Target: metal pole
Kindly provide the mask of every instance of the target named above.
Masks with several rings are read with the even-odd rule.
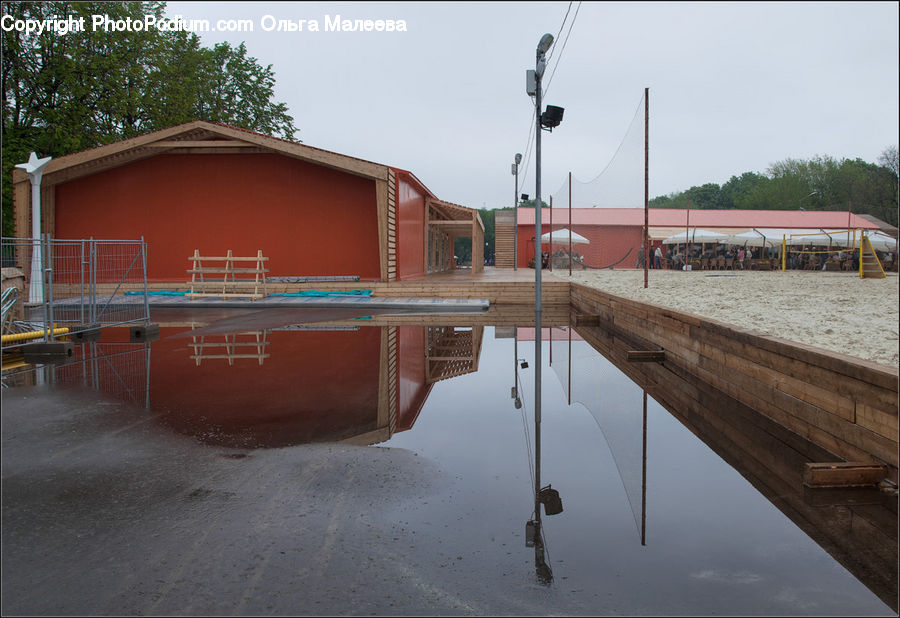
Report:
[[[571,178],[572,176],[570,171],[568,177],[568,215],[569,243],[568,249],[569,257],[569,275],[571,278],[572,272],[572,218],[571,220],[572,212]]]
[[[140,248],[142,260],[144,291],[145,324],[149,324],[150,319],[149,298],[149,291],[147,279],[147,263],[146,244],[142,235],[141,239]]]
[[[53,289],[53,258],[50,234],[47,233],[43,235],[46,248],[44,260],[44,267],[46,271],[47,290],[44,294],[44,304],[48,307],[49,319],[49,331],[50,335],[49,340],[54,342],[55,338],[54,310],[53,305],[54,296]]]
[[[44,335],[43,339],[46,343],[52,340],[53,332],[53,327],[51,323],[50,305],[50,301],[45,289],[46,281],[46,274],[42,266],[39,272],[40,292],[43,311],[44,325]],[[46,267],[49,250],[47,236],[46,234],[41,240],[39,247],[39,263]]]
[[[517,225],[518,195],[518,170],[519,164],[515,163],[515,184],[514,207],[514,257],[514,271],[517,271],[517,263],[518,259],[517,246],[517,238],[518,234]]]
[[[535,515],[539,532],[540,526],[540,501],[539,494],[541,486],[540,476],[541,470],[540,464],[541,450],[541,396],[542,358],[541,354],[542,292],[541,282],[542,276],[541,226],[542,222],[541,175],[541,144],[542,128],[541,124],[542,96],[542,71],[541,62],[545,53],[538,49],[536,56],[536,66],[535,119],[536,125],[535,148],[536,182],[535,223],[536,252],[535,261],[535,447]]]
[[[552,243],[553,221],[552,212],[553,214],[553,196],[551,195],[549,199],[549,223],[550,227],[549,236],[549,253],[548,268],[551,272],[553,269],[553,252]]]

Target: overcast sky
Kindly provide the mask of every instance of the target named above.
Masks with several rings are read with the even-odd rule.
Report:
[[[585,181],[595,177],[610,163],[648,86],[650,95],[650,198],[710,182],[721,184],[746,171],[764,172],[775,161],[824,155],[875,162],[886,147],[898,144],[898,49],[898,2],[709,3],[575,2],[553,53],[545,81],[560,59],[544,103],[566,108],[563,123],[551,133],[543,133],[543,196],[560,187],[568,172]],[[516,152],[525,152],[534,105],[524,90],[526,69],[534,69],[535,48],[543,33],[559,33],[569,2],[435,3],[169,2],[166,15],[195,19],[247,19],[253,21],[253,32],[201,32],[203,44],[246,42],[250,55],[276,72],[276,100],[287,104],[303,143],[412,171],[441,199],[477,208],[511,206],[514,188],[510,167]],[[407,32],[326,32],[325,19],[337,15],[344,19],[405,20]],[[321,32],[264,31],[266,14],[278,20],[317,19]],[[522,192],[534,195],[534,160],[532,156]],[[562,44],[577,8],[577,16],[564,50]]]

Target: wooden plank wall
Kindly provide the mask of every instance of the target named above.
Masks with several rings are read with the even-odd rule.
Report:
[[[632,341],[635,349],[665,349],[665,366],[673,371],[691,374],[834,454],[837,458],[849,461],[877,461],[889,465],[891,479],[897,483],[898,455],[898,369],[743,330],[713,320],[614,296],[573,282],[570,288],[571,305],[578,315],[595,318],[599,326]]]
[[[514,268],[514,215],[512,211],[501,211],[495,211],[495,268]]]

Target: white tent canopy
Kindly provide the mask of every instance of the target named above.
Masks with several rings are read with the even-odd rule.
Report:
[[[715,243],[726,242],[730,237],[729,233],[713,231],[699,228],[690,228],[692,229],[680,232],[667,238],[662,241],[663,244],[682,244],[686,242],[693,243]]]
[[[568,244],[570,231],[566,228],[552,231],[552,238],[553,244]],[[571,240],[572,244],[589,244],[590,242],[587,238],[573,231],[571,234]],[[541,243],[549,243],[551,240],[551,232],[541,235]]]

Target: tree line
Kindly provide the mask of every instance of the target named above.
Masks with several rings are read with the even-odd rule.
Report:
[[[234,47],[224,42],[205,48],[196,34],[183,31],[106,31],[88,26],[82,31],[72,31],[63,35],[52,31],[28,34],[16,29],[1,32],[3,109],[2,128],[2,235],[13,236],[11,172],[15,164],[26,161],[31,150],[42,156],[57,157],[194,120],[219,122],[293,140],[298,130],[284,103],[273,101],[275,77],[272,65],[264,66],[251,56],[243,43]],[[51,1],[43,2],[2,2],[2,13],[15,20],[83,18],[90,25],[92,15],[107,15],[112,19],[143,20],[145,14],[164,18],[165,2],[77,2]]]
[[[764,174],[748,172],[732,177],[722,185],[710,183],[692,187],[684,191],[654,198],[648,203],[651,208],[796,210],[830,210],[872,215],[894,226],[898,226],[898,150],[895,145],[884,150],[876,163],[869,163],[859,158],[838,160],[829,156],[819,156],[809,159],[785,159],[770,166]]]

